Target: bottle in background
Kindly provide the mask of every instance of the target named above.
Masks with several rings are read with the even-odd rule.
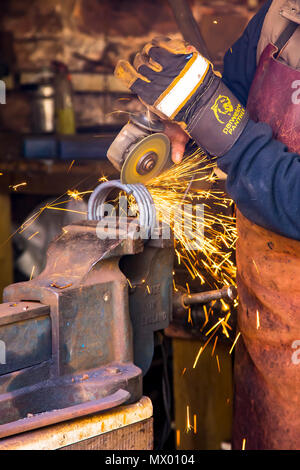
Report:
[[[55,93],[53,81],[53,73],[49,68],[44,68],[39,75],[37,86],[33,94],[32,109],[32,129],[33,133],[41,134],[42,133],[51,133],[55,132]]]
[[[53,62],[53,65],[55,73],[54,83],[55,93],[55,115],[56,131],[58,134],[71,135],[76,133],[75,116],[73,102],[73,93],[71,79],[68,68],[66,65],[60,62]]]

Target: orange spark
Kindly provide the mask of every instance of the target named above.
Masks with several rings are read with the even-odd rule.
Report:
[[[205,344],[201,347],[200,348],[198,353],[195,359],[193,366],[193,368],[195,368],[199,359],[200,356],[205,349],[206,347],[217,332],[219,328],[218,326],[215,331],[213,333],[208,339]]]
[[[260,311],[256,310],[256,328],[259,329],[260,327],[260,319],[259,312]]]
[[[255,259],[252,259],[253,263],[258,274],[260,274],[259,270],[255,261],[253,260]]]
[[[38,234],[39,234],[39,231],[37,231],[29,237],[28,240],[30,240]]]
[[[75,162],[75,160],[72,160],[72,161],[67,171],[67,173],[71,173],[70,172]]]
[[[212,331],[219,325],[223,322],[224,322],[225,318],[224,316],[223,318],[219,319],[219,320],[206,334],[207,337],[208,335],[211,331]]]
[[[189,307],[188,310],[188,323],[189,323],[193,324],[191,312],[192,312],[191,307]]]
[[[31,275],[30,276],[30,280],[32,280],[35,269],[35,264],[32,268]]]
[[[104,182],[108,181],[108,180],[106,176],[103,176],[99,178],[98,181],[99,182]]]
[[[219,358],[217,354],[216,357],[217,365],[219,373],[221,372],[219,360]]]
[[[213,347],[211,355],[212,357],[214,354],[215,350],[218,339],[218,336],[216,336]]]
[[[187,433],[191,430],[192,426],[191,428],[190,417],[190,413],[189,406],[187,406],[186,409],[186,431]]]
[[[236,337],[231,348],[229,352],[229,354],[231,354],[241,334],[241,332],[239,332],[236,336]]]
[[[65,289],[72,286],[72,283],[70,283],[66,285],[62,285],[62,286],[57,284],[57,283],[54,282],[50,284],[50,286],[56,288],[61,289]]]
[[[82,195],[88,194],[93,192],[92,191],[88,191],[80,192],[79,191],[75,189],[76,190],[68,190],[66,194],[75,200],[80,200],[81,202],[82,198],[83,200]]]
[[[180,430],[176,430],[176,443],[177,449],[180,445]]]
[[[10,185],[9,188],[11,188],[15,191],[17,191],[18,188],[24,186],[28,185],[27,184],[27,182],[23,182],[15,185]]]

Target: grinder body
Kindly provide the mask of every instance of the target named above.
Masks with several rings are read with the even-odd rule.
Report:
[[[151,114],[141,114],[131,117],[130,121],[124,126],[109,148],[107,156],[111,163],[120,171],[122,183],[129,184],[139,183],[144,184],[157,176],[171,164],[170,151],[171,148],[170,141],[163,131],[164,127],[163,123]]]

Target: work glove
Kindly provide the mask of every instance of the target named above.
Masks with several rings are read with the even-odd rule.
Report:
[[[132,66],[128,61],[120,60],[115,68],[115,74],[133,93],[137,94],[142,102],[153,112],[157,114],[160,118],[172,120],[178,123],[198,145],[211,155],[222,156],[232,147],[241,134],[249,119],[247,111],[221,80],[220,74],[214,72],[212,64],[193,47],[181,40],[171,40],[167,38],[157,38],[145,46],[141,53],[137,53]]]

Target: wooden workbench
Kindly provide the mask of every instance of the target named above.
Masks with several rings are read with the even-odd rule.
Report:
[[[147,397],[143,397],[136,403],[131,405],[121,406],[108,411],[90,416],[69,421],[4,439],[0,439],[0,451],[5,450],[56,450],[60,449],[65,450],[149,450],[153,449],[153,424],[152,420],[153,410],[151,400]]]

